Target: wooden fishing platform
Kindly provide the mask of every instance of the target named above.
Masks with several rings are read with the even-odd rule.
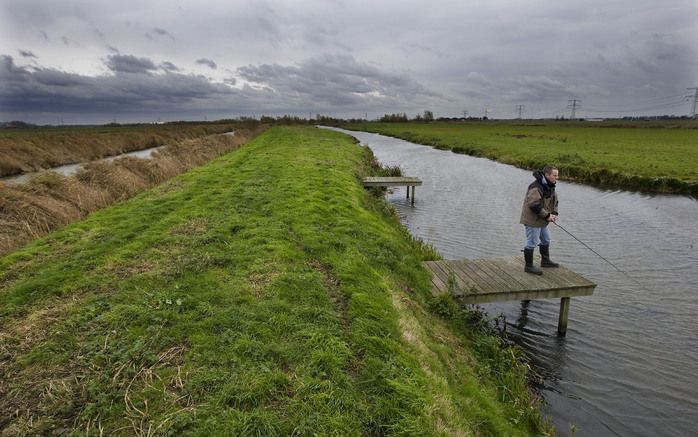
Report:
[[[543,275],[535,275],[524,272],[524,261],[522,256],[508,258],[465,260],[431,261],[423,263],[432,272],[432,292],[436,295],[450,293],[458,301],[464,304],[475,304],[502,301],[561,298],[558,332],[563,336],[566,332],[570,301],[571,297],[592,295],[596,285],[579,274],[561,266],[557,268],[543,268]],[[540,257],[533,261],[540,266]]]
[[[415,187],[422,185],[422,181],[416,177],[367,177],[362,179],[362,185],[365,187],[384,187],[407,186],[407,199],[410,199],[410,186],[412,190],[412,195],[411,204],[414,205],[415,191]]]

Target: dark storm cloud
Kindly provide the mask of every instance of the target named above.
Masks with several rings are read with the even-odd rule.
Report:
[[[212,60],[204,58],[201,58],[196,60],[196,64],[205,65],[212,69],[217,69],[218,67],[216,63]]]
[[[157,28],[157,27],[152,30],[158,35],[168,37],[174,41],[175,39],[173,35],[166,30],[162,28]]]
[[[172,40],[172,41],[176,41],[173,35],[171,34],[166,30],[162,28],[157,28],[157,27],[152,29],[152,32],[156,35],[154,36],[149,32],[146,33],[145,36],[150,39],[153,40],[157,37],[166,37]]]
[[[37,58],[37,56],[33,53],[31,51],[23,50],[18,50],[18,51],[22,57],[27,58]]]
[[[265,64],[238,68],[238,74],[248,82],[266,87],[278,95],[282,100],[304,102],[311,102],[324,107],[350,107],[379,102],[413,101],[419,98],[440,98],[440,96],[407,76],[383,71],[372,65],[357,62],[353,57],[344,55],[329,55],[310,59],[295,66],[285,66],[277,64]]]
[[[172,63],[171,62],[165,61],[160,64],[160,68],[167,71],[174,72],[181,71],[181,69]]]
[[[111,114],[115,111],[126,113],[139,112],[157,112],[196,106],[193,102],[206,101],[212,103],[221,102],[233,94],[228,86],[212,83],[202,76],[188,75],[167,72],[159,74],[150,74],[150,70],[137,72],[130,70],[126,74],[116,69],[116,74],[93,77],[64,72],[50,68],[18,67],[11,56],[3,55],[0,58],[0,105],[4,112],[11,113],[51,112]]]
[[[53,68],[17,65],[11,56],[4,55],[0,59],[0,106],[5,114],[57,113],[82,115],[89,114],[90,120],[109,120],[113,114],[131,114],[142,117],[152,114],[174,117],[184,117],[204,111],[221,114],[241,113],[306,113],[312,111],[340,112],[345,111],[363,112],[366,107],[392,108],[407,101],[418,105],[441,97],[407,76],[383,70],[373,65],[361,63],[348,56],[325,56],[311,59],[296,65],[265,64],[240,68],[235,74],[246,82],[236,88],[238,80],[231,76],[218,83],[201,75],[178,73],[177,66],[167,61],[156,64],[153,60],[129,55],[111,55],[105,60],[111,74],[91,76],[65,72]]]
[[[113,55],[109,55],[106,62],[107,67],[113,72],[128,73],[147,73],[158,69],[158,68],[153,61],[147,58],[138,57],[130,55],[122,55],[117,54]]]

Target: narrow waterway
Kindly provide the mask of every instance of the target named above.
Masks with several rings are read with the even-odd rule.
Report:
[[[572,298],[567,337],[556,336],[559,299],[482,305],[491,316],[505,315],[509,337],[523,348],[536,371],[545,379],[539,388],[546,401],[546,410],[561,435],[567,435],[573,425],[577,436],[694,436],[698,427],[698,200],[682,196],[649,195],[619,191],[605,191],[579,184],[565,183],[563,172],[557,189],[560,199],[560,224],[640,283],[629,279],[560,230],[553,228],[552,258],[599,284],[593,296]],[[387,195],[389,199],[413,234],[434,245],[446,259],[500,257],[520,254],[524,242],[523,227],[518,222],[525,189],[532,180],[531,172],[492,161],[454,153],[375,134],[343,131],[369,146],[382,164],[401,167],[404,175],[420,177],[424,184],[416,189],[416,203],[412,207],[406,199],[403,187]]]
[[[107,162],[126,157],[131,157],[144,159],[148,159],[152,158],[155,152],[167,146],[168,145],[162,145],[160,146],[138,150],[104,158],[102,160]],[[0,182],[8,184],[19,184],[28,182],[32,177],[40,173],[41,171],[29,172],[10,176],[0,177]],[[70,176],[78,172],[86,163],[76,163],[59,166],[44,170],[42,171],[52,171],[60,174],[64,176]],[[228,136],[235,136],[235,131],[231,131],[219,135]]]
[[[132,157],[146,159],[150,159],[155,151],[159,150],[166,146],[163,145],[151,148],[139,150],[105,158],[102,160],[107,162],[126,157]],[[45,170],[43,171],[52,171],[60,174],[64,176],[69,176],[78,172],[86,163],[78,163],[74,164],[64,165]],[[18,175],[9,176],[0,178],[0,181],[9,184],[19,184],[28,182],[32,177],[40,173],[41,172],[31,172]]]

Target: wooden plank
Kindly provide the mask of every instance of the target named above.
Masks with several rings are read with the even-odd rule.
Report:
[[[448,290],[440,283],[440,281],[434,279],[434,277],[432,274],[431,285],[432,283],[432,288],[431,290],[433,295],[437,296],[439,295],[448,294]]]
[[[454,297],[456,296],[468,293],[469,289],[468,285],[463,280],[458,274],[451,269],[447,261],[439,261],[435,263],[435,267],[441,270],[445,276],[446,276],[447,280],[452,277],[455,282],[455,290],[453,290]]]
[[[511,301],[548,299],[583,296],[588,296],[593,294],[593,287],[580,287],[578,288],[539,290],[534,290],[498,293],[483,293],[458,296],[454,296],[458,301],[464,304],[476,304],[496,302]]]
[[[508,258],[497,260],[501,262],[506,266],[508,271],[511,271],[511,274],[516,276],[519,280],[525,283],[530,288],[548,289],[556,287],[556,283],[545,277],[545,274],[541,275],[535,275],[524,271],[524,264],[523,257],[516,257],[514,258]],[[535,260],[534,263],[539,261]]]
[[[444,285],[445,289],[448,290],[448,273],[444,272],[440,267],[440,261],[433,261],[431,265],[432,267],[432,271],[439,279]]]
[[[519,280],[516,275],[512,274],[514,272],[510,269],[505,268],[502,264],[492,260],[482,260],[487,264],[500,275],[506,278],[506,280],[519,290],[523,290],[527,288],[523,282]]]
[[[495,271],[494,271],[482,260],[473,260],[472,263],[475,266],[482,272],[488,275],[488,279],[496,286],[498,290],[505,291],[512,291],[518,288],[508,282],[500,275]]]
[[[558,322],[558,332],[561,336],[566,334],[571,297],[589,295],[593,294],[596,284],[576,273],[562,266],[555,268],[545,268],[543,275],[533,275],[525,272],[523,258],[517,257],[484,260],[429,261],[423,264],[432,272],[432,293],[452,293],[455,299],[464,304],[474,304],[503,301],[560,298],[560,310]],[[455,288],[449,289],[448,284],[451,277],[455,280]]]
[[[447,261],[449,267],[454,273],[460,279],[464,285],[464,290],[470,293],[478,293],[483,290],[482,286],[475,280],[466,272],[459,268],[458,264],[451,261]]]
[[[366,187],[375,186],[381,186],[385,187],[396,186],[410,186],[412,187],[422,185],[422,181],[416,177],[367,177],[362,179],[362,185]]]
[[[534,275],[524,272],[522,256],[496,259],[484,260],[468,260],[434,261],[425,263],[432,273],[434,285],[441,292],[448,291],[448,281],[449,275],[453,275],[457,286],[456,298],[463,303],[480,303],[510,300],[527,300],[570,297],[575,296],[591,295],[597,285],[582,276],[563,267],[545,269],[543,275]]]
[[[457,275],[466,286],[468,290],[472,293],[478,293],[482,291],[482,288],[478,281],[473,279],[468,273],[459,268],[458,264],[452,261],[447,261],[448,265],[455,275]]]
[[[455,279],[461,294],[465,294],[476,293],[482,290],[477,282],[473,281],[470,277],[466,275],[461,271],[450,261],[442,261],[440,265],[443,269],[453,275]]]
[[[471,260],[464,260],[462,261],[454,261],[454,264],[469,274],[469,277],[473,279],[478,285],[482,292],[488,292],[486,293],[497,291],[498,287],[490,281],[486,274],[485,274],[469,262]]]
[[[437,291],[441,293],[448,293],[448,288],[446,284],[444,284],[442,280],[436,274],[433,266],[435,262],[433,261],[428,261],[423,264],[428,268],[432,275],[432,281],[436,286]]]

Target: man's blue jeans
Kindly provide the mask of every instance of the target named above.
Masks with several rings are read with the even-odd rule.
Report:
[[[549,231],[548,226],[542,227],[537,227],[525,225],[526,241],[525,249],[535,249],[539,245],[549,245],[551,241],[551,236]]]

